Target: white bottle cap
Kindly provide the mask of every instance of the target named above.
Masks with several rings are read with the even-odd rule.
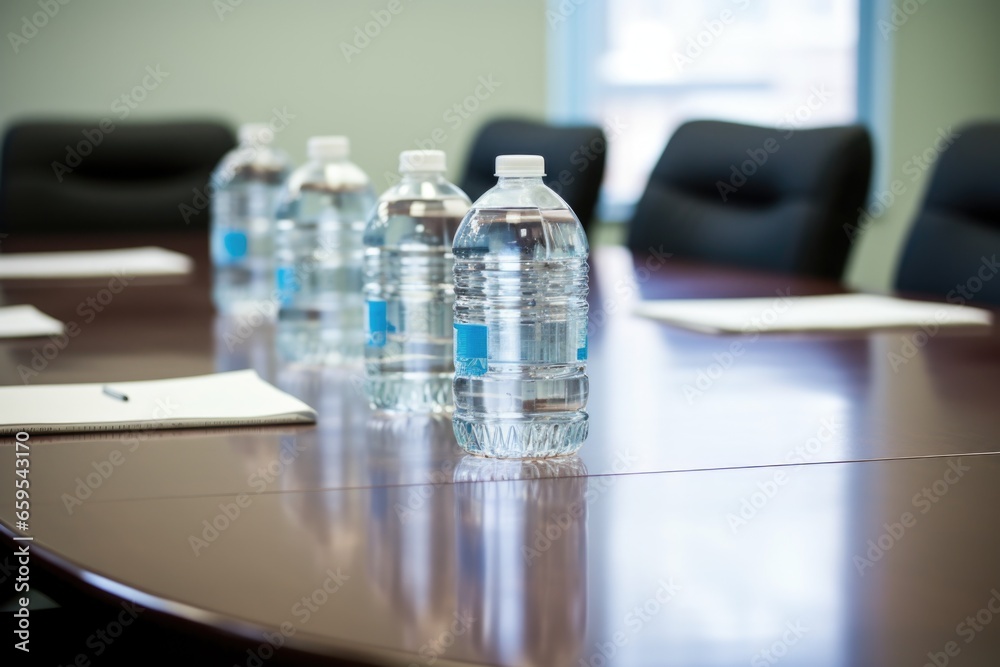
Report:
[[[350,147],[348,138],[343,136],[315,136],[308,139],[307,146],[307,155],[309,159],[346,159],[349,155]]]
[[[444,172],[446,169],[446,159],[444,151],[438,150],[408,150],[400,153],[399,160],[399,173],[426,172]]]
[[[544,157],[536,155],[501,155],[496,157],[495,167],[496,171],[495,176],[502,177],[508,176],[521,177],[539,177],[545,175],[544,166]]]
[[[238,130],[238,138],[241,145],[266,144],[270,144],[274,138],[274,133],[266,123],[247,123],[241,125]]]

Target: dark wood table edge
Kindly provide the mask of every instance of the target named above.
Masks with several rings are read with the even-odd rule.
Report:
[[[31,540],[14,540],[21,536],[0,518],[0,540],[6,548],[12,550],[24,544],[30,545],[32,579],[42,581],[48,591],[96,601],[107,608],[131,602],[142,608],[144,618],[150,619],[163,628],[223,644],[246,655],[246,650],[256,650],[266,644],[263,633],[274,633],[276,629],[256,622],[178,601],[118,581],[109,575],[86,568]],[[324,642],[297,629],[293,636],[285,636],[279,659],[265,659],[260,662],[283,665],[330,665],[332,660],[346,667],[370,667],[380,665],[410,665],[422,659],[418,654],[383,648],[375,645],[347,640]],[[447,667],[468,667],[486,664],[458,661],[440,655],[434,663]]]
[[[89,569],[31,540],[15,540],[15,537],[27,537],[13,530],[4,520],[0,518],[0,542],[10,550],[27,543],[31,545],[32,565],[41,565],[43,578],[60,589],[111,605],[132,602],[149,611],[159,624],[213,641],[222,642],[243,650],[263,646],[263,632],[274,632],[275,628],[260,623],[178,601],[117,581],[110,575]],[[411,665],[420,660],[418,654],[347,640],[323,641],[297,630],[295,636],[285,637],[279,664],[314,665],[336,660],[345,665]],[[977,452],[972,453],[929,455],[837,461],[690,469],[686,470],[622,474],[618,476],[666,474],[703,473],[733,470],[830,465],[885,463],[943,458],[1000,456],[1000,452]],[[439,656],[435,662],[445,667],[465,667],[484,665],[489,663],[461,661]],[[551,477],[489,482],[524,482],[567,478]],[[467,481],[460,484],[479,484],[483,481]],[[39,573],[33,569],[32,577]]]

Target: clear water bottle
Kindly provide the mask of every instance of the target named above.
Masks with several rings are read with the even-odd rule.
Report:
[[[454,243],[456,300],[454,314],[455,364],[453,425],[458,443],[472,454],[505,458],[528,458],[564,455],[577,451],[588,435],[588,417],[585,411],[589,390],[586,371],[587,345],[588,241],[579,221],[564,200],[543,184],[544,162],[540,156],[507,155],[496,157],[498,184],[477,200],[462,222]]]
[[[286,153],[269,146],[275,135],[266,124],[246,124],[239,128],[239,146],[225,156],[212,175],[211,184],[214,189],[211,204],[211,251],[214,273],[213,298],[218,312],[236,313],[259,308],[266,303],[272,291],[273,279],[273,248],[272,244],[275,206],[283,184],[291,169],[291,163]]]
[[[287,182],[279,206],[275,237],[276,287],[280,302],[276,334],[279,353],[283,359],[311,364],[349,364],[362,358],[364,341],[362,280],[364,228],[375,198],[369,178],[360,168],[348,160],[349,143],[347,138],[338,136],[311,137],[307,144],[308,162],[292,173]]]
[[[465,193],[445,179],[445,154],[441,151],[404,151],[400,156],[399,171],[403,179],[380,197],[365,232],[366,362],[365,390],[373,408],[395,411],[436,412],[448,410],[452,406],[453,354],[453,265],[452,244],[457,230],[471,203]]]

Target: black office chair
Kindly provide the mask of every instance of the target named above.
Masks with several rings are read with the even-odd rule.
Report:
[[[585,230],[589,230],[603,177],[607,144],[602,128],[592,126],[556,126],[521,119],[500,119],[489,122],[480,129],[466,163],[460,186],[473,201],[496,184],[495,169],[495,157],[505,154],[530,154],[544,156],[546,175],[544,182],[561,196],[578,216]]]
[[[958,303],[1000,304],[1000,226],[1000,121],[971,124],[959,130],[953,143],[940,154],[921,209],[912,227],[902,255],[896,279],[896,289],[934,294]]]
[[[865,127],[857,126],[795,130],[768,128],[717,121],[694,121],[683,124],[671,138],[653,172],[629,224],[627,246],[637,250],[661,247],[677,256],[746,267],[840,279],[851,242],[844,225],[855,225],[868,193],[872,156],[871,140]]]
[[[92,122],[24,122],[10,126],[4,138],[0,176],[0,229],[6,232],[56,232],[125,231],[206,228],[208,223],[206,188],[211,172],[223,155],[237,144],[229,126],[214,122],[116,123],[106,119]]]

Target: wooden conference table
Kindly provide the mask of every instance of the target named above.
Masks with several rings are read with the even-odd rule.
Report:
[[[33,566],[57,574],[91,594],[134,601],[157,614],[241,641],[262,659],[271,654],[263,632],[302,653],[389,664],[612,665],[1000,665],[1000,535],[994,522],[1000,499],[1000,334],[968,332],[712,336],[683,331],[628,315],[636,298],[803,295],[837,289],[821,281],[711,268],[614,249],[599,249],[592,258],[591,433],[578,457],[544,463],[499,462],[464,456],[455,444],[448,420],[425,417],[391,418],[372,414],[356,386],[357,370],[317,372],[275,364],[269,329],[216,320],[210,307],[204,235],[64,238],[67,248],[157,244],[191,253],[199,267],[190,279],[163,283],[135,280],[93,315],[79,305],[105,288],[104,281],[54,284],[7,281],[0,286],[6,303],[32,303],[55,317],[79,323],[80,331],[29,383],[121,381],[208,373],[249,367],[318,408],[317,427],[31,438]],[[13,534],[14,440],[6,438],[1,448],[0,527],[8,544]],[[38,339],[0,343],[0,384],[21,384],[18,366],[30,364]],[[56,249],[57,239],[5,238],[4,251]]]

